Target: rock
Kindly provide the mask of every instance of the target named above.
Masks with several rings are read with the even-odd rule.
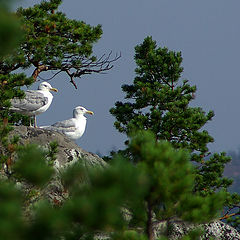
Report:
[[[54,167],[56,170],[56,175],[46,187],[42,189],[37,189],[34,187],[23,181],[17,183],[18,188],[21,188],[28,197],[28,209],[40,200],[45,199],[49,200],[52,204],[56,205],[60,205],[68,196],[68,194],[64,188],[61,181],[60,175],[63,170],[74,163],[79,162],[84,166],[87,171],[90,168],[104,168],[108,165],[104,160],[97,155],[92,153],[87,152],[65,136],[61,134],[56,132],[43,129],[23,126],[15,126],[13,131],[10,133],[10,137],[14,135],[15,136],[19,136],[19,145],[32,144],[37,144],[44,148],[48,149],[49,144],[55,140],[58,144],[58,152],[56,155],[56,159],[54,162]]]
[[[200,229],[204,232],[203,233],[200,238],[200,240],[208,240],[212,238],[218,240],[240,240],[240,233],[235,229],[227,224],[222,222],[218,220],[205,224],[192,224],[178,219],[174,219],[169,222],[169,228],[171,229],[170,233],[168,237],[169,240],[176,240],[180,239],[191,231],[193,230]],[[156,223],[155,226],[155,237],[156,239],[161,236],[166,231],[167,227],[167,223],[166,222],[162,222],[160,223]]]
[[[189,232],[198,229],[202,229],[203,233],[199,239],[200,240],[207,240],[211,239],[216,240],[240,240],[240,235],[238,231],[229,225],[217,220],[214,221],[206,224],[198,224],[200,225],[188,223],[178,219],[174,219],[169,222],[169,229],[171,229],[167,238],[169,240],[178,240],[182,239],[183,236],[188,234]],[[155,240],[160,239],[158,238],[163,237],[167,230],[167,221],[159,222],[156,221],[155,224],[154,230]],[[109,240],[109,237],[103,234],[98,234],[100,235],[95,236],[95,240]]]
[[[77,161],[84,161],[83,164],[86,168],[91,167],[106,167],[106,162],[97,155],[95,154],[84,151],[84,150],[68,138],[61,134],[60,133],[43,129],[23,126],[15,126],[13,130],[10,135],[18,135],[20,138],[18,143],[25,145],[25,144],[34,143],[42,146],[48,148],[49,143],[54,142],[52,141],[57,141],[58,145],[58,149],[57,158],[55,164],[55,168],[61,168],[71,164]]]

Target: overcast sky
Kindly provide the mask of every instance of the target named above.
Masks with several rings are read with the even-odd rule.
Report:
[[[123,100],[123,94],[121,90],[121,85],[127,83],[133,83],[135,64],[133,59],[135,46],[143,41],[145,37],[151,35],[157,42],[158,46],[165,46],[171,50],[182,51],[184,72],[183,77],[189,80],[191,84],[197,86],[197,95],[192,105],[202,107],[204,111],[214,110],[215,116],[213,120],[207,124],[206,128],[215,139],[215,143],[209,145],[210,150],[219,152],[220,151],[236,150],[240,147],[239,134],[240,110],[239,106],[240,100],[239,91],[240,81],[239,77],[240,63],[240,16],[239,12],[240,6],[240,0],[204,0],[200,1],[184,0],[124,0],[120,1],[108,0],[63,0],[60,10],[70,18],[84,21],[91,25],[102,24],[103,35],[100,41],[95,45],[94,50],[98,56],[111,51],[115,54],[121,52],[122,57],[114,64],[114,68],[106,74],[85,76],[76,80],[78,87],[77,91],[70,83],[67,76],[63,74],[50,81],[51,85],[59,89],[58,93],[54,94],[53,103],[47,111],[38,117],[38,125],[47,125],[70,118],[74,107],[80,105],[95,112],[95,116],[87,116],[88,120],[85,133],[76,143],[84,149],[96,153],[107,154],[110,150],[122,148],[125,136],[121,134],[113,127],[114,119],[110,114],[109,110],[117,100]],[[23,0],[19,4],[24,7],[30,6],[41,1]],[[36,89],[38,84],[33,84],[32,89]]]

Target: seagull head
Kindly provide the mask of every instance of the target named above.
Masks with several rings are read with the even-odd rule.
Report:
[[[38,90],[47,91],[53,91],[58,92],[58,90],[57,89],[52,87],[48,82],[44,82],[40,83],[40,84],[38,88]]]
[[[93,115],[94,113],[93,112],[88,110],[81,106],[76,106],[78,107],[74,108],[73,113],[73,117],[77,118],[81,116],[82,116],[87,113]]]

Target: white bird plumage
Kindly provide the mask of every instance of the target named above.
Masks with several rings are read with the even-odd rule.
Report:
[[[57,89],[52,87],[48,82],[43,82],[39,84],[38,90],[28,90],[25,92],[25,96],[23,99],[17,98],[15,98],[11,99],[11,105],[10,110],[29,116],[34,116],[34,127],[37,127],[36,119],[36,115],[38,115],[44,112],[48,109],[51,104],[53,97],[53,95],[49,92],[51,91],[55,91],[55,92],[59,91]],[[31,123],[30,121],[30,125],[31,127]]]
[[[87,113],[92,115],[94,114],[93,112],[88,110],[81,106],[77,106],[73,111],[73,118],[66,120],[57,122],[54,124],[50,126],[44,126],[40,127],[48,130],[55,131],[59,132],[63,134],[69,138],[73,140],[75,140],[81,137],[85,131],[86,125],[86,117],[83,115]]]

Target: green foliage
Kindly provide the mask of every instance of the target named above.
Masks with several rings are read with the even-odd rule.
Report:
[[[240,196],[237,194],[231,194],[225,190],[231,186],[233,181],[223,176],[225,165],[232,159],[223,152],[219,154],[209,152],[207,144],[214,141],[207,131],[203,129],[204,125],[211,120],[214,115],[213,110],[206,113],[199,107],[191,107],[190,104],[195,97],[196,87],[189,84],[187,80],[180,80],[183,69],[181,66],[182,61],[182,57],[180,52],[171,51],[166,48],[157,47],[156,42],[150,37],[146,37],[143,43],[135,47],[136,75],[132,85],[123,85],[122,89],[125,94],[125,102],[118,101],[110,111],[117,119],[114,124],[118,131],[126,134],[128,138],[135,134],[138,130],[151,130],[155,135],[155,142],[165,140],[169,142],[177,149],[188,149],[194,168],[195,182],[193,191],[198,195],[206,197],[206,201],[213,197],[215,192],[225,191],[225,212],[223,218],[227,218],[233,214],[235,219],[234,227],[238,221]],[[129,158],[130,162],[139,161],[133,155],[129,145],[129,139],[126,142],[127,148],[118,152]],[[194,201],[199,202],[196,198],[190,205],[194,205]],[[212,217],[210,213],[209,218]]]
[[[8,67],[7,63],[4,68],[0,67],[0,149],[1,147],[0,155],[0,159],[1,163],[11,164],[13,154],[16,148],[17,138],[8,139],[8,135],[12,128],[8,123],[19,122],[26,125],[27,120],[29,123],[29,118],[20,115],[15,113],[11,114],[9,111],[10,103],[10,99],[14,97],[23,97],[24,93],[20,89],[21,86],[31,84],[33,80],[32,78],[27,78],[25,74],[21,73],[16,73],[12,74],[8,73],[5,74],[4,72]],[[20,29],[20,24],[16,17],[8,11],[8,6],[9,2],[1,1],[0,4],[0,63],[2,58],[7,58],[11,55],[14,49],[20,41],[22,37],[22,32]]]
[[[150,36],[144,39],[143,43],[135,47],[136,76],[132,84],[128,85],[123,85],[122,89],[125,94],[125,102],[115,102],[115,107],[110,109],[111,114],[116,117],[115,126],[118,131],[126,134],[128,138],[137,131],[142,130],[151,130],[155,135],[155,142],[165,140],[171,143],[174,148],[188,150],[190,154],[190,159],[194,164],[195,183],[194,192],[204,196],[212,195],[214,192],[227,189],[232,183],[230,179],[223,177],[224,166],[232,159],[223,152],[211,154],[207,145],[214,141],[207,131],[203,129],[204,125],[210,121],[214,115],[213,110],[206,113],[199,107],[194,107],[190,106],[191,101],[195,98],[196,86],[191,86],[187,80],[181,80],[181,75],[183,71],[182,65],[182,57],[180,52],[171,51],[166,48],[157,47],[156,43]],[[133,161],[134,159],[128,145],[129,141],[125,141],[127,146],[125,150],[119,151]]]
[[[27,146],[19,147],[18,152],[18,159],[14,165],[14,169],[20,177],[24,178],[25,179],[29,182],[33,184],[38,186],[42,186],[48,182],[52,176],[53,174],[53,169],[49,167],[49,165],[46,161],[46,152],[40,149],[39,146],[35,145],[25,145]]]
[[[65,14],[57,10],[62,2],[61,0],[48,0],[40,3],[26,9],[19,8],[15,14],[21,24],[21,28],[24,34],[18,47],[13,50],[10,54],[0,57],[0,74],[8,75],[17,70],[21,71],[34,68],[32,75],[35,81],[40,73],[48,71],[52,72],[55,71],[53,77],[61,72],[66,73],[69,77],[72,84],[77,88],[74,78],[87,74],[102,72],[109,70],[113,67],[112,62],[116,61],[119,57],[110,60],[110,54],[105,57],[103,56],[98,59],[93,53],[93,44],[99,40],[102,34],[102,30],[100,25],[95,26],[91,26],[82,21],[79,21],[67,18]],[[4,21],[0,24],[6,24]]]
[[[33,82],[33,78],[27,78],[25,74],[21,73],[17,74],[1,74],[0,72],[0,110],[1,108],[0,115],[1,123],[2,125],[5,119],[6,124],[7,123],[20,123],[24,125],[29,125],[29,117],[21,115],[17,113],[15,113],[9,112],[10,105],[11,107],[10,100],[14,97],[24,98],[24,92],[19,88],[25,85],[29,86]]]
[[[224,168],[226,164],[227,163],[232,159],[223,152],[219,154],[216,153],[209,158],[209,160],[205,161],[203,160],[202,164],[200,166],[196,167],[196,174],[197,172],[195,191],[200,191],[202,195],[206,195],[210,193],[212,193],[221,188],[226,188],[231,185],[233,181],[229,178],[223,177]]]
[[[138,167],[149,176],[151,176],[151,190],[147,198],[152,204],[156,203],[160,205],[162,203],[168,203],[166,207],[170,210],[169,214],[172,215],[176,211],[174,206],[180,199],[180,197],[191,192],[194,183],[193,170],[192,166],[189,161],[189,155],[182,150],[178,151],[173,150],[168,142],[160,142],[156,143],[153,135],[149,133],[141,132],[130,142],[129,148],[134,158],[139,159]],[[162,209],[159,215],[162,216],[166,214],[166,209]],[[168,218],[167,214],[165,218]]]
[[[6,231],[9,236],[2,238],[5,233],[0,231],[0,239],[10,240],[15,239],[23,240],[40,239],[93,239],[92,236],[100,231],[108,233],[114,233],[120,236],[125,230],[127,226],[127,222],[123,216],[124,210],[124,206],[131,206],[134,201],[138,207],[138,202],[142,199],[147,188],[146,178],[139,173],[136,168],[129,163],[119,159],[114,162],[108,169],[88,169],[88,171],[81,166],[77,164],[75,171],[88,176],[90,183],[88,185],[73,181],[70,187],[75,190],[70,191],[70,196],[63,205],[55,208],[45,201],[37,203],[32,211],[31,221],[25,225],[25,218],[19,218],[22,214],[22,200],[20,195],[15,194],[19,192],[13,188],[4,188],[1,194],[1,190],[5,185],[1,184],[0,193],[1,197],[0,206],[6,206],[6,214],[2,216],[1,221],[6,224],[7,220],[11,218],[10,226]],[[25,177],[32,183],[39,183],[40,175],[38,175],[39,171],[39,165],[34,166],[38,171],[33,174],[28,171],[29,167],[25,164],[15,170],[31,177]],[[15,232],[15,228],[12,233],[8,233],[8,230],[15,226],[15,221],[20,221],[16,223],[21,227],[21,234],[18,234],[18,238],[11,238]],[[41,169],[41,182],[45,182],[44,177],[51,169],[49,165]],[[65,172],[63,181],[72,177],[72,167]],[[24,154],[28,154],[37,159],[33,152],[34,147],[30,146]],[[8,195],[10,190],[10,197],[2,197],[3,194]],[[124,235],[126,240],[127,234]],[[11,196],[12,200],[8,200]]]
[[[199,240],[199,236],[204,232],[199,229],[191,231],[187,234],[187,235],[180,239],[183,240]],[[210,236],[209,240],[213,240]]]
[[[189,222],[205,222],[205,223],[217,218],[220,214],[220,211],[223,207],[224,202],[226,198],[226,193],[224,192],[220,192],[207,196],[208,197],[204,197],[197,195],[190,195],[183,197],[182,201],[179,206],[178,211],[181,215],[182,219],[184,219]]]
[[[239,231],[240,229],[239,225],[240,227],[240,216],[235,216],[237,217],[232,216],[234,217],[230,217],[227,219],[227,223],[230,224]],[[238,210],[238,215],[240,215],[240,213]]]
[[[132,209],[140,208],[141,204],[140,198],[142,199],[147,186],[146,178],[139,173],[135,167],[122,159],[116,159],[109,168],[104,170],[98,169],[93,169],[88,172],[89,184],[86,184],[82,181],[73,182],[76,178],[78,171],[81,180],[85,178],[81,176],[86,176],[82,167],[77,165],[73,176],[73,171],[72,167],[66,174],[63,180],[69,184],[69,177],[74,176],[71,186],[71,190],[73,188],[71,200],[67,201],[64,210],[67,214],[72,216],[73,221],[77,223],[81,223],[91,232],[98,230],[107,231],[113,229],[120,231],[126,224],[123,217],[123,207],[125,204]],[[139,189],[135,187],[139,185]]]
[[[31,56],[26,66],[33,64],[34,66],[41,65],[46,65],[53,70],[55,70],[65,66],[68,64],[77,67],[82,65],[84,60],[92,55],[92,46],[100,37],[102,33],[101,26],[92,27],[84,22],[68,19],[62,12],[56,12],[61,2],[60,0],[50,0],[49,2],[45,1],[30,8],[25,9],[21,8],[18,9],[17,14],[22,19],[24,27],[25,33],[24,47],[18,50],[21,55],[24,56],[31,54]]]
[[[56,155],[58,152],[58,145],[57,141],[54,141],[50,143],[48,147],[48,149],[49,147],[48,152],[46,157],[48,158],[48,164],[51,166],[55,165],[54,164],[54,162],[56,159],[57,158]]]
[[[141,234],[140,234],[137,232],[133,230],[128,230],[124,231],[124,232],[120,234],[116,234],[112,236],[112,240],[147,240],[147,237],[145,235]],[[163,238],[162,240],[164,240]]]
[[[181,52],[170,51],[166,48],[157,48],[156,43],[151,37],[147,37],[142,44],[135,47],[135,59],[137,66],[136,71],[136,76],[132,85],[123,85],[122,90],[126,94],[125,99],[129,99],[129,102],[117,102],[110,111],[116,118],[115,126],[119,131],[130,135],[137,130],[151,130],[156,136],[156,140],[166,140],[170,142],[177,148],[186,148],[192,151],[197,151],[202,154],[206,154],[208,150],[206,144],[213,141],[213,138],[205,131],[200,130],[214,115],[212,111],[206,114],[201,108],[197,108],[189,107],[189,103],[194,97],[196,90],[196,86],[190,86],[187,80],[183,80],[181,84],[179,79],[183,70],[181,66],[182,61]]]
[[[20,43],[23,37],[23,32],[21,28],[20,22],[15,15],[9,12],[8,7],[10,1],[0,1],[0,62],[1,64],[0,71],[0,118],[2,124],[3,119],[9,117],[8,108],[10,107],[10,103],[9,99],[13,98],[14,96],[18,97],[22,97],[24,96],[22,91],[20,91],[20,87],[24,85],[29,85],[32,83],[32,79],[26,77],[24,73],[16,74],[10,74],[10,71],[6,70],[9,68],[9,62],[6,62],[5,66],[2,65],[2,59],[8,58],[12,55],[14,50]],[[12,71],[16,70],[16,65],[15,68],[10,70]],[[16,114],[13,118],[16,118]]]
[[[228,205],[228,208],[225,208],[224,214],[222,218],[223,220],[226,219],[228,223],[238,230],[239,232],[240,230],[240,204],[239,206],[240,198],[239,193],[236,193],[236,192],[232,194],[228,193],[227,201]]]
[[[35,211],[35,216],[32,223],[25,229],[25,235],[23,239],[26,240],[30,240],[34,239],[39,240],[56,239],[60,239],[60,235],[61,237],[65,231],[70,229],[68,227],[69,221],[67,217],[67,216],[63,214],[60,210],[52,207],[49,203],[45,202],[41,202],[37,207]]]
[[[145,224],[146,228],[146,232],[149,237],[152,230],[152,223],[153,211],[158,221],[167,221],[173,217],[178,217],[181,219],[191,222],[207,222],[217,217],[223,206],[226,196],[225,192],[214,193],[211,195],[204,197],[199,194],[193,193],[195,179],[194,168],[190,161],[190,154],[184,150],[175,150],[168,141],[156,141],[155,135],[149,132],[142,131],[133,137],[129,144],[129,150],[133,159],[135,159],[137,169],[148,177],[149,186],[149,190],[144,198],[146,202],[144,211],[148,214],[148,218]]]
[[[68,167],[67,171],[61,172],[62,183],[65,188],[69,190],[70,193],[76,191],[74,190],[79,190],[75,188],[77,187],[75,186],[84,187],[85,184],[89,184],[89,179],[87,173],[81,164],[75,164],[73,165]]]
[[[149,217],[155,215],[158,220],[165,221],[176,216],[191,222],[203,222],[208,221],[216,217],[225,197],[224,193],[215,193],[208,197],[203,197],[197,194],[193,194],[194,179],[193,168],[189,161],[189,154],[183,150],[176,150],[167,142],[156,142],[154,134],[147,132],[142,132],[132,138],[129,146],[136,163],[136,166],[120,155],[114,157],[111,165],[104,169],[100,168],[86,168],[82,166],[80,161],[65,170],[62,174],[62,182],[69,196],[62,204],[54,207],[47,202],[43,201],[37,202],[31,210],[31,220],[27,225],[25,219],[18,216],[23,215],[22,198],[13,187],[9,188],[12,199],[2,197],[1,207],[9,204],[9,210],[14,203],[14,210],[17,214],[12,217],[12,223],[20,226],[21,234],[14,238],[14,232],[7,236],[3,239],[22,239],[26,240],[37,239],[92,239],[96,233],[108,234],[113,239],[142,239],[140,240],[151,239],[149,234],[152,230]],[[41,187],[48,182],[53,171],[47,162],[49,158],[49,152],[44,151],[35,145],[22,146],[18,151],[18,158],[13,167],[16,176],[20,176],[30,183]],[[6,214],[0,219],[5,222],[11,214]],[[141,228],[146,230],[143,232],[134,230]],[[0,230],[0,239],[5,233]],[[8,194],[5,187],[2,194]]]
[[[19,43],[22,36],[22,32],[21,30],[19,21],[17,21],[17,18],[8,11],[8,6],[10,1],[0,1],[0,57],[1,57],[7,54],[13,50]]]
[[[15,189],[14,185],[3,181],[1,181],[0,184],[0,210],[1,208],[0,215],[0,239],[11,240],[16,240],[23,239],[22,236],[22,232],[24,224],[22,220],[22,214],[21,207],[22,209],[21,195],[19,191]]]

